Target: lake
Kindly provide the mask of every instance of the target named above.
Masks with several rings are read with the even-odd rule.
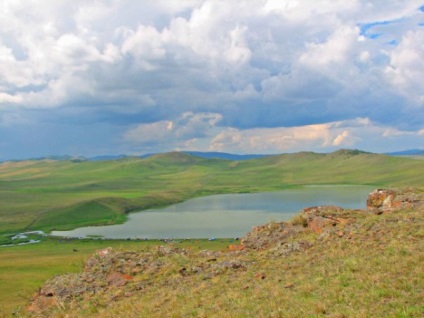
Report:
[[[232,238],[244,236],[253,226],[263,224],[272,221],[287,221],[305,207],[324,205],[336,205],[346,208],[365,208],[367,196],[375,188],[367,186],[323,186],[309,186],[299,189],[286,190],[278,192],[215,195],[193,199],[161,209],[153,209],[129,214],[128,219],[124,224],[106,226],[84,227],[68,231],[53,231],[51,235],[75,237],[100,236],[106,238],[129,238],[133,239],[138,238],[156,239],[171,238]]]

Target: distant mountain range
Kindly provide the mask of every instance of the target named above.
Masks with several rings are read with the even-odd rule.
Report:
[[[183,151],[180,153],[183,153],[194,156],[207,159],[220,159],[227,160],[238,161],[262,158],[272,156],[276,156],[269,154],[235,154],[220,152],[211,152],[189,151]],[[138,156],[130,156],[122,154],[114,155],[103,155],[91,157],[75,156],[68,155],[56,156],[51,156],[32,158],[27,159],[29,160],[58,160],[81,161],[99,161],[118,160],[130,157],[147,158],[157,154],[156,153],[147,154]],[[424,156],[424,149],[411,149],[402,151],[394,152],[383,153],[384,155],[395,156]],[[21,160],[10,160],[13,161],[23,161]]]
[[[272,155],[254,154],[242,154],[244,155],[226,153],[218,152],[209,152],[187,151],[180,152],[183,153],[194,156],[207,159],[217,159],[232,160],[236,161],[254,159],[266,157]],[[62,156],[51,156],[29,159],[32,160],[42,160],[46,159],[55,160],[62,160],[85,161],[98,161],[117,160],[126,158],[135,156],[131,156],[120,154],[118,155],[104,155],[91,157],[73,156],[66,155]],[[155,153],[138,156],[134,157],[147,158],[157,154]]]
[[[216,152],[205,152],[187,151],[182,152],[184,153],[195,156],[208,159],[215,159],[236,160],[243,160],[256,159],[266,157],[272,155],[250,154],[246,154],[242,155],[226,153]]]
[[[266,157],[272,155],[252,154],[246,154],[242,155],[218,152],[209,152],[187,151],[182,151],[182,153],[202,158],[209,159],[217,159],[232,160],[236,161],[254,159]],[[117,160],[125,158],[130,156],[124,155],[107,155],[103,156],[98,156],[94,157],[86,158],[86,160],[93,161]],[[157,154],[144,154],[146,155],[137,156],[140,158],[147,158]]]
[[[424,150],[422,149],[409,149],[411,150],[406,150],[402,151],[385,153],[386,155],[395,156],[424,156]]]

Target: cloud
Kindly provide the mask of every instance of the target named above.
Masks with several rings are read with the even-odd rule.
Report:
[[[269,0],[251,1],[197,0],[177,1],[122,1],[118,0],[82,1],[30,1],[4,0],[0,16],[0,110],[9,126],[16,119],[15,133],[25,131],[28,121],[41,128],[48,123],[71,123],[76,131],[84,123],[90,123],[107,131],[114,131],[126,150],[138,144],[137,151],[143,151],[143,144],[155,150],[154,138],[146,137],[148,131],[157,132],[157,136],[169,140],[159,146],[164,150],[176,147],[212,147],[226,149],[228,143],[240,142],[238,150],[251,152],[262,147],[254,134],[269,134],[270,142],[264,142],[263,151],[287,151],[298,148],[297,140],[314,140],[308,146],[319,148],[362,145],[372,148],[355,129],[336,130],[331,124],[366,118],[379,129],[376,135],[382,137],[380,127],[408,133],[401,138],[415,140],[424,120],[424,93],[421,81],[424,76],[423,51],[422,2],[389,0],[381,4],[363,0],[343,1],[281,1]],[[116,140],[111,138],[110,149],[116,148]],[[390,140],[395,146],[400,140],[395,138]],[[172,129],[166,128],[171,121]]]
[[[326,151],[331,151],[341,148],[358,148],[370,151],[380,152],[384,151],[386,144],[395,144],[403,139],[402,136],[408,136],[409,140],[405,145],[400,145],[403,150],[423,142],[422,132],[394,131],[389,132],[390,128],[386,126],[381,126],[372,122],[367,118],[357,118],[352,120],[332,122],[326,124],[312,125],[284,128],[270,128],[239,130],[233,128],[229,129],[224,129],[208,142],[208,150],[246,153],[250,151],[256,153],[279,153],[310,150],[319,152]]]
[[[198,113],[196,114],[190,112],[182,114],[179,118],[177,118],[173,121],[160,121],[152,123],[140,124],[126,131],[123,137],[125,140],[139,147],[152,147],[159,144],[166,149],[166,147],[173,149],[180,148],[185,144],[193,144],[199,139],[204,139],[210,137],[216,129],[216,126],[222,118],[221,114],[209,113]]]
[[[136,153],[141,149],[159,146],[159,149],[218,151],[237,153],[279,153],[310,150],[319,152],[330,151],[341,148],[359,148],[371,151],[383,151],[385,144],[402,140],[404,136],[409,136],[411,148],[415,143],[422,143],[422,133],[396,130],[386,126],[379,125],[366,118],[356,118],[352,120],[331,122],[325,124],[307,125],[292,127],[238,129],[219,126],[221,116],[217,114],[201,114],[185,113],[176,121],[160,121],[148,124],[141,124],[127,131],[123,136],[127,141],[131,142]]]
[[[338,146],[342,145],[346,146],[347,145],[351,145],[345,141],[349,138],[350,134],[349,131],[345,130],[344,130],[341,134],[337,135],[335,139],[333,140],[332,145],[334,146]]]
[[[402,38],[399,44],[390,54],[390,63],[386,69],[386,74],[393,87],[402,94],[411,99],[417,104],[422,107],[424,106],[424,87],[420,83],[424,75],[424,62],[423,58],[424,54],[424,46],[421,44],[424,43],[424,29],[420,29],[415,31],[408,31]]]

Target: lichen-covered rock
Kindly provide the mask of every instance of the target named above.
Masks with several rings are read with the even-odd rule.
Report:
[[[333,228],[339,225],[344,225],[355,222],[355,219],[344,216],[342,213],[344,210],[343,208],[336,206],[316,206],[303,209],[299,214],[299,217],[304,219],[304,223],[305,223],[308,229],[316,233],[320,234],[329,229],[329,228]]]
[[[367,209],[372,212],[376,214],[389,213],[404,209],[415,209],[424,206],[424,194],[416,193],[409,189],[401,190],[377,189],[370,193],[367,199]]]
[[[39,313],[49,308],[69,303],[83,299],[87,299],[95,295],[100,295],[108,293],[114,294],[113,300],[115,300],[130,294],[134,291],[140,289],[144,282],[140,281],[135,282],[134,278],[140,275],[145,274],[154,277],[162,268],[166,262],[160,258],[167,257],[171,257],[176,254],[181,255],[185,255],[188,251],[168,246],[164,247],[157,247],[154,253],[146,252],[140,253],[131,251],[123,252],[118,252],[110,248],[103,249],[98,251],[85,262],[84,271],[78,274],[67,274],[54,277],[46,282],[34,296],[31,304],[27,311]],[[122,293],[116,293],[113,291],[121,289],[125,286],[128,290]]]
[[[297,241],[286,243],[282,243],[270,249],[270,252],[275,256],[279,256],[277,257],[283,256],[287,256],[292,253],[295,252],[301,252],[310,247],[311,247],[311,243],[301,240],[303,241]]]
[[[298,233],[304,229],[299,226],[295,226],[289,223],[283,222],[273,222],[268,224],[253,227],[251,231],[243,238],[241,240],[241,244],[247,248],[258,250],[264,249],[268,248],[288,239],[289,238],[294,236]]]
[[[204,250],[196,252],[185,249],[176,248],[171,244],[154,247],[142,252],[129,251],[119,252],[109,248],[99,250],[87,260],[82,273],[57,276],[47,281],[34,296],[33,300],[28,309],[40,317],[48,317],[50,308],[55,307],[61,310],[91,305],[107,307],[111,303],[126,297],[132,297],[150,288],[177,287],[184,283],[201,282],[212,279],[219,275],[226,275],[233,277],[252,270],[257,271],[256,278],[260,280],[268,279],[269,275],[258,266],[260,260],[276,259],[289,257],[293,254],[302,253],[307,249],[326,248],[336,241],[352,242],[361,246],[369,241],[383,243],[387,240],[386,223],[374,221],[380,217],[395,222],[416,222],[417,217],[401,218],[401,214],[385,215],[376,218],[362,210],[349,210],[336,206],[317,206],[303,209],[291,222],[273,222],[255,227],[237,244],[230,245],[228,250],[219,252]],[[378,214],[397,211],[401,209],[424,209],[424,193],[410,190],[385,190],[379,189],[372,192],[367,201],[368,210]],[[404,239],[418,240],[419,236],[414,237],[410,235]],[[286,288],[294,287],[293,283],[287,283]]]

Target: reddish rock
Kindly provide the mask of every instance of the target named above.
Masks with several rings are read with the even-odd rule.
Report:
[[[112,286],[119,287],[126,285],[128,281],[132,279],[129,275],[125,275],[115,272],[110,274],[109,274],[106,279],[107,283]]]
[[[255,276],[256,279],[263,280],[267,277],[266,276],[264,273],[256,273]]]
[[[367,209],[372,211],[377,214],[380,214],[387,211],[392,208],[393,204],[393,201],[396,195],[395,191],[391,190],[377,189],[370,193],[367,199]]]
[[[45,310],[52,307],[56,306],[60,307],[59,306],[58,300],[54,297],[50,297],[39,295],[37,295],[37,296],[27,308],[26,308],[28,312],[35,313],[41,313]]]
[[[335,215],[343,210],[341,207],[335,206],[314,206],[316,207],[311,207],[303,209],[300,214],[306,221],[308,229],[316,233],[321,234],[326,227],[335,226],[340,223],[347,223],[348,221],[344,219],[336,216],[338,215]]]
[[[241,240],[241,245],[245,246],[245,248],[259,250],[265,249],[278,244],[284,241],[300,232],[304,230],[302,227],[297,226],[293,226],[292,224],[284,222],[273,222],[268,224],[253,227],[251,231],[243,238]]]
[[[370,193],[367,200],[367,209],[372,212],[376,214],[389,213],[404,209],[415,209],[424,206],[424,194],[419,194],[415,193],[410,190],[399,190],[377,189]]]
[[[230,245],[229,246],[229,250],[232,251],[242,251],[246,248],[245,247],[244,245],[238,245],[232,244]]]

